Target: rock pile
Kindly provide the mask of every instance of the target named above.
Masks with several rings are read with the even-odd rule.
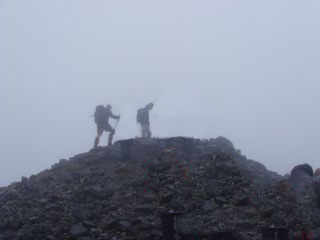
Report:
[[[51,168],[29,178],[23,177],[21,181],[0,190],[0,240],[105,240],[136,239],[143,240],[168,238],[165,233],[163,218],[164,214],[175,214],[174,232],[176,239],[188,239],[191,235],[210,236],[217,233],[221,236],[233,236],[233,239],[262,239],[261,230],[265,228],[276,227],[287,229],[292,234],[298,230],[315,228],[320,226],[316,216],[319,206],[316,202],[317,192],[310,181],[310,174],[299,170],[287,180],[275,173],[267,170],[262,164],[248,159],[235,149],[230,141],[221,137],[215,139],[205,140],[177,137],[179,138],[143,140],[145,139],[134,139],[119,141],[109,148],[97,148],[75,156],[67,160],[61,160]],[[301,178],[305,192],[300,191]]]

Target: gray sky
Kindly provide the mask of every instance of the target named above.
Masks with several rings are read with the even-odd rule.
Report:
[[[135,120],[135,110],[151,101],[155,103],[152,119],[152,129],[155,136],[161,137],[181,135],[199,137],[216,137],[221,135],[231,139],[244,154],[265,164],[269,169],[285,173],[298,163],[308,162],[315,167],[320,167],[318,152],[319,147],[320,99],[320,0],[192,0],[133,0],[0,0],[0,98],[1,110],[0,187],[49,167],[61,158],[68,158],[92,147],[96,131],[91,115],[96,105],[111,103],[115,114],[121,113],[122,118],[117,130],[116,139],[133,137],[139,134]],[[108,138],[104,134],[102,144],[106,144]]]

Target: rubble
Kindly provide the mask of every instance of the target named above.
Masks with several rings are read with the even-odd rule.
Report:
[[[189,239],[193,236],[216,239],[253,239],[262,239],[262,229],[282,229],[291,236],[302,230],[309,230],[315,236],[320,226],[319,219],[319,193],[310,173],[298,167],[294,170],[292,175],[285,178],[268,170],[260,163],[248,159],[227,139],[222,137],[206,140],[177,137],[165,139],[130,139],[117,142],[111,147],[101,147],[93,149],[86,153],[79,154],[67,160],[63,159],[49,169],[29,178],[23,177],[22,181],[0,189],[0,240],[44,240],[79,240],[170,239],[174,234],[176,239]]]

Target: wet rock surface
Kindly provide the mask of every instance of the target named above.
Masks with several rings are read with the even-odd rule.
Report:
[[[236,234],[236,239],[262,239],[261,229],[271,227],[287,228],[291,234],[302,229],[313,229],[315,235],[320,225],[319,200],[319,189],[309,172],[297,170],[290,176],[283,178],[277,174],[269,171],[260,163],[248,159],[237,150],[229,140],[222,137],[206,140],[179,137],[164,139],[131,139],[117,142],[110,148],[101,147],[91,150],[87,153],[79,154],[67,160],[63,159],[49,169],[28,178],[23,177],[20,182],[12,184],[5,188],[0,188],[0,240],[49,239],[55,240],[74,239],[79,240],[164,239],[161,221],[162,213],[177,213],[174,228],[177,234],[177,239],[184,239],[192,235],[208,235],[216,233]]]

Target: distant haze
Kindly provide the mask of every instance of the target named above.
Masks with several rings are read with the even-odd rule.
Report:
[[[122,114],[115,140],[138,136],[138,129],[135,120],[136,109],[153,101],[155,105],[151,115],[153,136],[162,137],[182,135],[203,138],[222,136],[229,138],[247,157],[260,161],[270,169],[283,174],[289,172],[294,165],[307,162],[314,167],[320,167],[319,144],[320,126],[320,0],[220,0],[155,0],[0,0],[0,100],[1,108],[0,187],[48,168],[62,158],[68,158],[78,153],[88,151],[93,145],[96,129],[91,116],[96,105],[111,103],[115,114]],[[107,136],[103,135],[101,144],[107,144]]]

